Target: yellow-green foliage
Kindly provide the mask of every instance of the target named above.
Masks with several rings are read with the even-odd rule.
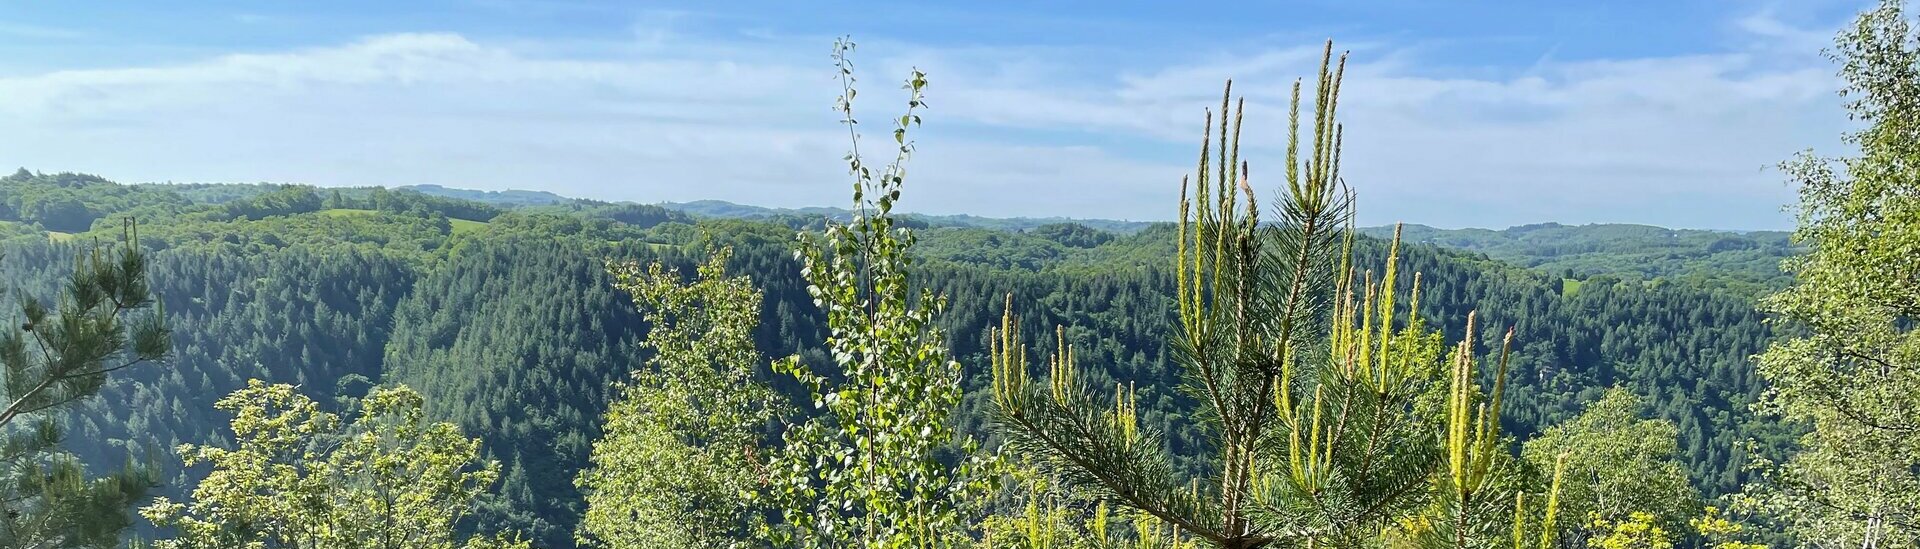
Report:
[[[1759,372],[1772,384],[1761,409],[1813,427],[1800,441],[1801,451],[1777,467],[1765,467],[1766,481],[1749,487],[1754,503],[1791,528],[1801,544],[1828,547],[1920,547],[1920,333],[1913,322],[1920,310],[1920,190],[1920,36],[1920,28],[1901,0],[1885,0],[1841,32],[1832,54],[1840,64],[1852,118],[1866,123],[1848,139],[1860,148],[1856,156],[1826,159],[1806,153],[1781,167],[1800,186],[1798,241],[1811,247],[1809,252],[1782,265],[1796,280],[1790,288],[1764,299],[1763,308],[1798,327],[1795,337],[1776,341],[1759,359]]]
[[[333,217],[375,215],[379,213],[375,210],[367,209],[343,208],[332,208],[313,212],[318,215]]]
[[[480,231],[485,229],[489,224],[485,222],[476,221],[461,219],[449,219],[450,229],[451,234],[462,234]]]
[[[1179,527],[1147,513],[1135,511],[1128,516],[1117,516],[1106,501],[1089,502],[1060,492],[1058,488],[1030,468],[1015,471],[1013,487],[1025,503],[1017,512],[997,514],[984,519],[979,526],[983,538],[974,546],[978,549],[1198,549],[1205,541],[1182,532]]]
[[[179,450],[187,466],[207,466],[211,472],[194,489],[192,503],[176,503],[162,497],[140,511],[143,516],[178,535],[155,543],[159,549],[194,549],[296,547],[316,549],[436,549],[526,546],[506,539],[477,537],[462,542],[456,539],[455,526],[498,477],[498,464],[478,460],[478,440],[464,437],[454,424],[425,422],[420,395],[405,387],[377,389],[360,402],[358,421],[349,425],[288,385],[251,380],[248,387],[223,398],[216,407],[232,413],[233,448],[184,444]]]
[[[1716,506],[1706,506],[1701,516],[1689,521],[1704,543],[1703,547],[1714,549],[1766,549],[1765,545],[1742,541],[1738,538],[1746,528],[1742,525],[1726,518]]]
[[[772,392],[752,378],[762,359],[753,346],[752,331],[758,321],[762,295],[748,278],[726,276],[725,265],[732,252],[721,248],[699,270],[690,283],[656,263],[644,268],[633,262],[608,265],[617,287],[631,294],[651,326],[645,345],[655,353],[646,370],[639,371],[607,412],[603,438],[594,444],[590,465],[575,482],[585,493],[587,508],[579,538],[583,543],[616,548],[711,548],[739,546],[759,529],[755,492],[765,466],[757,430],[771,419]]]
[[[1263,225],[1247,169],[1238,156],[1241,111],[1232,101],[1230,82],[1222,101],[1217,135],[1209,112],[1196,178],[1184,181],[1175,261],[1178,332],[1170,335],[1172,354],[1181,364],[1202,407],[1196,416],[1217,448],[1217,476],[1189,483],[1173,473],[1161,434],[1140,429],[1133,388],[1116,386],[1112,401],[1075,381],[1071,352],[1056,328],[1056,350],[1044,385],[1031,380],[1010,301],[1002,324],[990,334],[995,422],[1023,458],[1074,487],[1159,522],[1140,528],[1142,542],[1167,534],[1225,549],[1285,545],[1372,545],[1380,535],[1423,546],[1481,546],[1507,539],[1550,543],[1552,534],[1516,492],[1516,468],[1497,425],[1508,365],[1504,348],[1490,393],[1481,391],[1473,317],[1443,379],[1440,336],[1418,319],[1419,276],[1403,289],[1396,238],[1381,277],[1355,272],[1349,194],[1338,182],[1342,128],[1334,120],[1345,56],[1335,66],[1329,42],[1314,98],[1309,145],[1301,146],[1299,84],[1294,87],[1292,125],[1276,222]],[[1437,385],[1446,390],[1430,415],[1420,403]],[[1550,521],[1557,501],[1549,497],[1545,520]]]
[[[1475,339],[1475,313],[1468,314],[1466,338],[1456,346],[1446,389],[1443,441],[1443,470],[1433,478],[1430,504],[1416,514],[1402,518],[1385,534],[1391,545],[1410,547],[1466,547],[1492,544],[1499,533],[1507,532],[1515,549],[1533,546],[1548,549],[1556,538],[1566,460],[1564,454],[1555,460],[1544,507],[1528,507],[1528,491],[1516,487],[1514,460],[1501,437],[1497,411],[1502,400],[1513,335],[1509,329],[1495,371],[1496,382],[1490,394],[1482,395],[1476,379],[1478,364],[1471,344]]]
[[[977,526],[983,536],[975,546],[980,549],[1198,549],[1204,541],[1184,532],[1176,525],[1144,512],[1123,513],[1117,517],[1108,501],[1087,498],[1084,492],[1071,491],[1043,472],[1026,464],[1016,463],[1005,468],[1010,479],[1003,486],[1015,504],[1010,509],[987,517]],[[1106,420],[1121,428],[1138,433],[1137,421],[1132,419],[1137,410],[1130,409],[1133,397],[1130,390],[1117,390],[1114,409],[1105,413]],[[1009,315],[993,331],[992,348],[1008,360],[996,365],[1011,369],[1015,363],[1024,364],[1024,356],[1006,355],[1004,349],[1018,346],[1006,336],[1017,331],[1017,325]],[[1056,329],[1057,353],[1050,362],[1051,380],[1072,380],[1071,348],[1064,344],[1063,331]],[[1058,391],[1056,399],[1066,400],[1076,387],[1063,383],[1052,383]],[[1025,373],[1012,373],[1010,369],[1002,379],[1022,379]],[[996,387],[996,395],[1011,386]]]
[[[1624,520],[1614,521],[1595,516],[1590,520],[1589,528],[1600,535],[1589,540],[1588,547],[1595,549],[1673,549],[1673,544],[1669,532],[1659,525],[1656,517],[1651,514],[1643,512],[1632,512]]]
[[[1611,521],[1624,521],[1634,512],[1650,514],[1661,527],[1674,531],[1698,513],[1700,495],[1689,482],[1685,469],[1678,461],[1677,427],[1665,420],[1640,418],[1638,400],[1625,388],[1613,388],[1578,416],[1552,427],[1524,444],[1523,456],[1536,467],[1543,470],[1562,459],[1571,481],[1561,499],[1571,517],[1595,516]],[[1578,524],[1564,528],[1573,536],[1570,541],[1577,543],[1600,534]]]
[[[939,321],[946,300],[912,284],[914,233],[896,225],[892,210],[904,187],[906,162],[914,149],[908,130],[919,125],[926,74],[912,70],[904,85],[908,95],[906,112],[893,119],[893,160],[878,170],[864,163],[854,125],[852,44],[842,40],[834,51],[844,89],[837,106],[855,141],[847,160],[853,182],[855,219],[832,223],[819,234],[803,234],[798,256],[814,302],[824,315],[828,329],[827,348],[837,368],[822,371],[796,357],[775,363],[775,370],[805,386],[816,414],[786,428],[783,447],[769,463],[769,497],[784,519],[774,534],[776,545],[812,548],[942,548],[971,545],[972,508],[999,477],[993,455],[976,453],[977,443],[956,431],[952,417],[962,399],[961,373]],[[942,459],[941,451],[957,446],[963,457],[956,462]]]

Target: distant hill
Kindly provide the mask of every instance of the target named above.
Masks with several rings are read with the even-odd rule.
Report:
[[[1443,229],[1417,224],[1404,225],[1403,240],[1481,253],[1489,257],[1581,280],[1595,275],[1638,276],[1646,279],[1665,278],[1692,278],[1771,288],[1788,280],[1779,269],[1779,262],[1796,251],[1788,233],[1779,231],[1733,231],[1676,229],[1630,224],[1563,225],[1556,222],[1512,227],[1504,230],[1477,229]],[[1391,237],[1393,226],[1361,228],[1362,233],[1379,237]]]
[[[395,189],[414,191],[429,195],[469,200],[504,207],[560,204],[573,202],[574,199],[544,191],[518,190],[491,191],[451,188],[431,184],[399,186]]]
[[[272,195],[316,195],[310,210],[329,202],[390,203],[379,210],[425,202],[404,197],[415,193],[451,219],[484,222],[503,211],[603,218],[644,227],[670,221],[692,222],[692,218],[752,220],[798,228],[813,227],[822,219],[846,220],[852,212],[836,207],[773,208],[713,200],[647,205],[572,198],[546,191],[520,190],[487,191],[428,185],[399,186],[392,195],[375,187],[317,188],[274,184],[152,184],[123,186],[86,174],[35,174],[24,170],[0,180],[0,222],[0,239],[44,240],[91,229],[95,221],[112,215],[135,215],[144,219],[182,214],[199,206],[221,206],[230,211],[260,209],[252,217],[291,212]],[[1777,264],[1797,250],[1785,231],[1678,230],[1631,224],[1569,225],[1546,223],[1502,229],[1443,229],[1422,225],[1405,225],[1404,237],[1407,242],[1466,251],[1577,281],[1603,275],[1631,279],[1683,279],[1746,292],[1777,287],[1787,280]],[[1003,266],[1107,268],[1114,257],[1115,236],[1137,235],[1157,224],[1152,222],[1090,219],[903,214],[909,226],[934,228],[921,252],[933,257]],[[1152,264],[1171,250],[1128,249],[1118,255],[1129,265]],[[1392,226],[1360,228],[1364,235],[1390,237]]]
[[[1032,218],[1028,217],[996,218],[963,214],[951,215],[935,215],[910,213],[901,216],[922,222],[931,227],[957,227],[994,229],[1012,231],[1026,231],[1044,226],[1071,223],[1102,231],[1124,234],[1131,234],[1151,226],[1152,222],[1099,219],[1076,219],[1064,217]],[[842,221],[851,217],[851,210],[830,207],[784,208],[773,208],[738,204],[719,200],[701,200],[682,203],[667,202],[659,205],[665,208],[682,211],[699,217],[749,219],[768,219],[784,217],[825,217]]]
[[[1072,223],[1098,230],[1121,234],[1132,234],[1150,226],[1150,222],[1097,219],[1076,219],[1064,217],[1031,218],[1027,217],[999,218],[963,214],[951,215],[910,214],[902,215],[931,227],[955,227],[1023,231],[1050,225]],[[850,219],[851,213],[849,209],[832,207],[778,208],[739,204],[717,200],[699,200],[685,203],[665,202],[657,206],[704,218],[765,220],[807,218]],[[572,198],[545,191],[518,190],[488,191],[454,188],[427,184],[396,187],[396,190],[408,190],[430,195],[474,201],[505,208],[554,205],[584,202],[603,203],[599,201]]]

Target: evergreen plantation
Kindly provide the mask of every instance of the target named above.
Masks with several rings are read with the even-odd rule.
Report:
[[[1920,542],[1914,283],[1920,188],[1920,41],[1897,2],[1886,3],[1841,35],[1837,52],[1864,120],[1860,158],[1792,160],[1788,172],[1802,186],[1801,233],[1682,231],[1619,225],[1517,227],[1503,231],[1350,226],[1368,191],[1339,179],[1341,56],[1296,88],[1288,159],[1240,158],[1233,88],[1207,117],[1200,164],[1164,223],[897,214],[928,77],[913,72],[890,138],[855,142],[892,160],[881,166],[852,153],[854,209],[781,210],[717,203],[648,205],[436,187],[340,189],[268,184],[124,184],[85,174],[21,171],[0,180],[0,277],[19,290],[8,310],[57,303],[4,346],[8,403],[32,403],[33,424],[1,422],[0,488],[9,506],[0,547],[950,547],[1911,547]],[[836,44],[844,116],[854,119],[851,43]],[[102,368],[123,347],[143,364]],[[73,387],[29,392],[41,377]],[[45,327],[90,318],[87,330]]]
[[[602,267],[606,258],[664,262],[684,271],[699,261],[701,246],[732,246],[729,272],[748,276],[767,294],[754,342],[766,357],[798,354],[823,364],[821,324],[789,252],[792,227],[808,223],[685,218],[664,210],[648,214],[673,221],[624,223],[602,206],[569,207],[567,211],[508,210],[483,219],[487,226],[458,234],[438,224],[444,211],[335,213],[369,208],[326,209],[245,219],[194,219],[196,212],[221,211],[252,198],[141,217],[144,245],[153,252],[152,281],[171,319],[175,352],[167,368],[136,369],[116,376],[70,420],[69,446],[95,464],[167,452],[175,444],[220,440],[225,422],[212,403],[255,378],[298,385],[315,398],[360,394],[379,382],[403,382],[423,392],[429,412],[482,436],[486,454],[504,463],[497,520],[550,533],[546,540],[565,540],[581,510],[570,479],[583,465],[616,382],[643,368],[645,324]],[[1519,327],[1506,429],[1522,438],[1572,416],[1615,384],[1646,397],[1648,415],[1674,421],[1691,479],[1710,495],[1739,487],[1748,437],[1783,446],[1793,433],[1748,411],[1762,387],[1750,359],[1770,338],[1750,294],[1728,293],[1683,282],[1598,275],[1571,293],[1561,277],[1434,246],[1406,246],[1400,268],[1424,274],[1423,312],[1437,326],[1459,326],[1475,308],[1486,323]],[[923,232],[921,282],[951,300],[943,320],[971,390],[960,421],[984,436],[986,328],[998,322],[1007,293],[1032,306],[1015,311],[1025,326],[1065,325],[1092,383],[1131,382],[1140,386],[1142,421],[1177,433],[1191,404],[1159,338],[1170,328],[1171,275],[1172,227],[1160,226],[1085,247],[1062,244],[1040,229],[1022,233],[934,227]],[[35,234],[8,242],[7,278],[51,296],[85,240],[50,243]],[[103,180],[63,188],[50,176],[9,181],[9,192],[29,192],[41,185],[85,196],[119,187]],[[1174,437],[1172,451],[1189,458],[1204,451],[1205,439]],[[1367,239],[1359,249],[1362,265],[1381,265],[1385,246]],[[171,465],[159,493],[190,483]],[[401,204],[417,195],[395,191],[389,199]],[[651,206],[621,206],[619,212],[647,212]],[[985,256],[1042,257],[1031,261],[1000,260]],[[1205,467],[1195,460],[1182,468],[1197,475]],[[254,186],[233,192],[281,192]],[[166,187],[135,187],[159,195]]]

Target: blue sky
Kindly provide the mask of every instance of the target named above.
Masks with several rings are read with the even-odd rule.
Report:
[[[593,198],[650,202],[709,198],[772,206],[838,205],[845,201],[844,134],[830,108],[837,91],[827,53],[834,37],[848,33],[860,44],[861,117],[877,128],[899,108],[898,79],[916,65],[931,75],[930,104],[903,208],[931,213],[1169,219],[1182,174],[1191,170],[1203,114],[1229,76],[1249,99],[1245,144],[1258,187],[1276,188],[1285,136],[1284,96],[1294,78],[1312,76],[1322,40],[1353,51],[1341,105],[1347,127],[1346,180],[1359,192],[1361,222],[1493,227],[1538,222],[1633,222],[1679,227],[1762,229],[1789,227],[1792,190],[1770,166],[1802,149],[1844,154],[1839,137],[1848,128],[1831,65],[1818,52],[1864,2],[1300,2],[1197,9],[1165,2],[975,2],[917,6],[904,3],[676,2],[637,4],[533,0],[459,0],[420,2],[3,3],[0,13],[0,163],[45,171],[87,171],[128,182],[290,182],[332,186],[430,183],[482,189],[531,188]]]

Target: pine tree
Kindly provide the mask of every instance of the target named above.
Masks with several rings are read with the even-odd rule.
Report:
[[[0,548],[111,547],[129,522],[129,507],[152,485],[147,473],[133,466],[103,478],[87,479],[87,466],[58,447],[63,436],[56,415],[63,408],[97,394],[114,372],[163,357],[169,352],[169,334],[159,309],[147,310],[153,302],[147,279],[147,256],[138,247],[138,237],[133,220],[127,220],[119,247],[82,252],[64,292],[52,308],[23,293],[19,296],[21,314],[0,341],[0,365],[4,365],[5,407],[0,410],[0,496],[7,504],[0,520]]]
[[[1140,425],[1134,388],[1115,386],[1110,407],[1078,380],[1071,347],[1059,343],[1044,383],[1031,380],[1010,302],[1003,322],[992,335],[994,422],[1022,457],[1074,486],[1093,490],[1103,500],[1153,517],[1145,532],[1164,530],[1176,545],[1182,537],[1226,549],[1322,544],[1367,545],[1379,543],[1385,530],[1412,544],[1462,547],[1551,536],[1550,527],[1526,532],[1520,517],[1531,515],[1504,477],[1514,462],[1499,434],[1498,416],[1508,354],[1502,353],[1492,392],[1482,394],[1471,318],[1442,381],[1440,336],[1418,319],[1419,275],[1408,285],[1398,274],[1396,237],[1381,278],[1354,272],[1351,201],[1338,176],[1342,133],[1335,114],[1345,56],[1335,66],[1329,41],[1321,66],[1307,147],[1300,145],[1300,85],[1294,85],[1290,141],[1277,222],[1264,224],[1238,148],[1244,100],[1235,106],[1230,82],[1222,100],[1217,138],[1210,112],[1196,177],[1183,183],[1176,268],[1179,332],[1171,339],[1172,350],[1201,406],[1196,417],[1214,443],[1211,474],[1203,480],[1183,481],[1167,453],[1168,433]],[[1404,286],[1412,287],[1409,308],[1396,301]]]

